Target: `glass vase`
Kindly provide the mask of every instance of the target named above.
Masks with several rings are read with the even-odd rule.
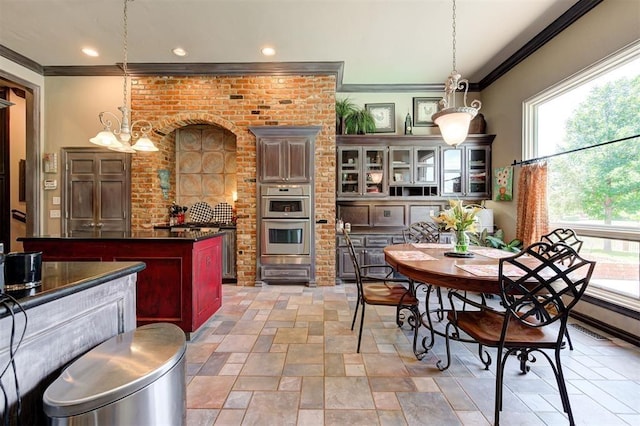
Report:
[[[466,231],[462,230],[453,230],[452,241],[454,245],[454,251],[458,253],[467,253],[468,251],[470,240],[468,235]]]

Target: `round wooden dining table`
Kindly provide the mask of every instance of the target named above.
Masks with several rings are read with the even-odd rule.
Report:
[[[496,249],[483,247],[471,247],[472,257],[451,257],[444,254],[453,252],[453,247],[447,244],[427,243],[414,243],[392,245],[384,248],[385,261],[399,273],[414,281],[415,285],[414,292],[420,286],[426,286],[425,303],[425,309],[417,326],[426,328],[429,334],[421,340],[422,352],[417,349],[417,332],[414,336],[413,349],[417,359],[422,359],[426,353],[430,351],[435,342],[436,335],[446,336],[446,331],[439,330],[431,316],[436,313],[438,322],[442,321],[452,309],[444,308],[440,292],[437,292],[440,305],[433,310],[429,304],[429,298],[433,286],[447,288],[449,292],[463,293],[467,299],[467,292],[480,294],[483,306],[485,302],[485,295],[500,294],[499,279],[499,259],[516,254]],[[448,338],[465,342],[473,342],[456,334]],[[445,366],[439,360],[437,366],[441,371],[449,367],[449,361]],[[487,365],[491,360],[481,354],[481,360]],[[449,348],[447,343],[447,359],[450,359]]]
[[[412,244],[401,244],[391,245],[384,248],[385,261],[399,273],[417,282],[464,291],[493,294],[499,294],[498,275],[498,266],[500,258],[512,256],[516,254],[497,249],[482,247],[473,247],[469,250],[474,256],[469,258],[457,257],[449,257],[444,254],[453,251],[453,247],[447,244],[425,243],[416,243]]]

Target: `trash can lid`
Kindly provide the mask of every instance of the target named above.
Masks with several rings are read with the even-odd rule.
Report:
[[[125,397],[154,382],[177,364],[186,351],[186,341],[184,332],[177,326],[167,323],[156,323],[139,327],[135,330],[117,335],[100,344],[79,358],[63,370],[62,374],[46,389],[43,396],[44,410],[49,417],[70,417],[94,410]]]

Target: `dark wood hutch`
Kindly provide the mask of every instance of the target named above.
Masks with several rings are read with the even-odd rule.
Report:
[[[337,135],[336,140],[337,149],[336,168],[336,216],[352,226],[351,236],[363,264],[384,264],[383,248],[388,245],[403,242],[402,230],[413,222],[424,220],[444,209],[450,199],[459,199],[477,202],[491,198],[492,175],[491,160],[491,145],[496,135],[477,134],[469,135],[464,143],[456,147],[446,145],[440,135]],[[353,270],[344,239],[339,233],[337,237],[337,281],[353,279]]]

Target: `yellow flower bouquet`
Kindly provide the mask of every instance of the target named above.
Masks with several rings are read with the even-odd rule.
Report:
[[[455,248],[455,252],[465,253],[468,251],[469,239],[467,232],[476,232],[478,221],[476,217],[477,213],[482,209],[480,206],[471,204],[465,206],[462,200],[449,200],[450,206],[436,216],[432,218],[436,224],[440,227],[453,232]]]

